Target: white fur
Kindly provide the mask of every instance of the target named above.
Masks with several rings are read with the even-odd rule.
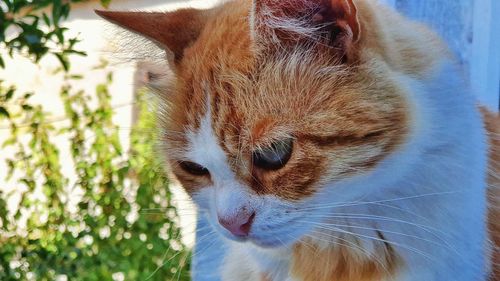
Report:
[[[275,30],[286,31],[297,36],[313,39],[318,39],[317,37],[318,31],[325,27],[321,25],[311,26],[306,20],[308,16],[305,14],[303,18],[285,17],[275,15],[275,11],[266,5],[265,1],[255,1],[253,4],[253,11],[257,11],[258,15],[252,12],[250,16],[251,28],[251,36],[258,41],[258,34],[263,32],[268,37],[264,40],[273,44],[280,44],[281,40],[276,35]],[[314,12],[318,10],[320,3],[313,1],[303,1],[301,5],[305,6],[305,10],[311,17]]]

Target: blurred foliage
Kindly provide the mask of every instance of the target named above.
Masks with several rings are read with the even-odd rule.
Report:
[[[66,70],[70,68],[69,57],[70,54],[85,55],[84,52],[75,49],[75,44],[80,41],[77,37],[66,37],[68,29],[62,26],[60,23],[68,17],[71,9],[71,5],[75,3],[84,2],[89,0],[2,0],[0,3],[0,48],[4,48],[11,57],[16,52],[29,56],[36,62],[48,54],[56,56]],[[100,0],[101,4],[106,8],[112,0]],[[0,68],[5,68],[5,61],[0,55]]]
[[[172,204],[166,176],[161,169],[161,164],[156,158],[151,140],[156,139],[155,122],[150,109],[141,98],[138,103],[143,113],[131,133],[131,151],[127,153],[123,151],[118,134],[119,130],[112,122],[113,111],[108,90],[112,78],[110,74],[106,82],[96,87],[96,100],[81,91],[74,91],[68,82],[61,91],[61,98],[64,104],[68,124],[59,130],[47,119],[48,114],[41,107],[30,104],[31,93],[16,97],[14,88],[0,88],[1,118],[10,123],[10,138],[3,143],[2,149],[9,148],[15,150],[15,155],[8,162],[10,178],[18,176],[18,185],[12,194],[0,194],[0,280],[55,280],[64,276],[69,280],[189,280],[189,251],[181,244],[179,228],[176,224],[177,214]],[[15,213],[7,214],[6,200],[14,194],[21,192],[19,207]],[[61,155],[61,150],[53,140],[57,134],[58,138],[69,140],[71,155]],[[76,180],[67,177],[68,167],[62,172],[61,157],[71,157],[74,166],[70,170],[76,174]]]
[[[1,0],[0,5],[0,48],[6,50],[6,55],[21,54],[32,58],[35,64],[48,55],[56,56],[64,68],[66,81],[60,92],[60,102],[65,110],[65,115],[55,120],[44,108],[33,101],[34,93],[20,93],[0,79],[0,129],[9,131],[8,137],[0,146],[0,151],[10,151],[7,160],[8,173],[6,183],[13,184],[13,188],[0,187],[0,280],[189,280],[190,252],[181,242],[176,209],[172,205],[168,182],[154,151],[154,142],[157,132],[154,115],[155,105],[140,95],[137,105],[140,115],[130,134],[130,149],[125,151],[119,137],[120,129],[113,122],[113,109],[110,102],[109,84],[113,81],[111,72],[96,86],[95,93],[88,93],[74,89],[74,79],[85,79],[80,75],[69,74],[71,54],[86,55],[77,49],[78,38],[69,37],[62,21],[68,17],[72,4],[86,0]],[[16,204],[15,210],[9,210],[7,202]],[[0,56],[0,67],[9,69]],[[102,6],[107,6],[110,0],[100,0]]]

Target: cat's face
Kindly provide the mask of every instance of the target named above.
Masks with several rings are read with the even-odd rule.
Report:
[[[174,90],[164,97],[168,107],[164,125],[166,134],[163,140],[171,170],[200,208],[207,213],[212,224],[220,233],[231,239],[250,242],[263,247],[279,247],[296,241],[312,230],[315,222],[328,215],[331,202],[353,199],[354,194],[362,194],[364,190],[351,190],[339,187],[362,177],[366,181],[373,170],[404,141],[407,130],[406,100],[381,61],[376,58],[367,60],[366,39],[362,38],[363,27],[353,3],[349,1],[297,1],[283,3],[276,1],[256,1],[250,8],[250,1],[235,2],[203,14],[203,22],[195,37],[181,53],[174,52],[176,75]]]

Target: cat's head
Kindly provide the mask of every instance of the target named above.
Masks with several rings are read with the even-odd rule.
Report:
[[[186,9],[168,13],[121,12],[99,12],[102,16],[126,28],[149,38],[166,50],[174,72],[173,91],[163,94],[165,136],[162,140],[171,170],[202,210],[206,211],[212,224],[220,233],[234,240],[250,241],[259,246],[274,247],[294,242],[314,228],[314,223],[329,213],[332,203],[352,200],[366,192],[364,184],[376,180],[374,171],[405,141],[408,129],[407,102],[385,63],[376,21],[363,4],[348,0],[242,0],[227,3],[211,10]]]

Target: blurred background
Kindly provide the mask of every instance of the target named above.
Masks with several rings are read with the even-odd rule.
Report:
[[[216,0],[183,1],[171,0],[0,0],[0,280],[188,280],[195,237],[196,216],[194,207],[178,185],[167,178],[157,152],[155,115],[156,101],[144,86],[159,75],[169,75],[161,53],[146,50],[153,47],[143,41],[137,41],[101,20],[94,14],[93,9],[134,10],[171,10],[183,7],[207,8],[216,4]],[[384,0],[390,5],[411,17],[425,22],[438,31],[448,42],[464,66],[464,72],[478,101],[498,111],[500,91],[500,19],[494,16],[500,13],[500,0]],[[216,246],[200,240],[204,250]],[[122,44],[134,46],[126,51]]]

